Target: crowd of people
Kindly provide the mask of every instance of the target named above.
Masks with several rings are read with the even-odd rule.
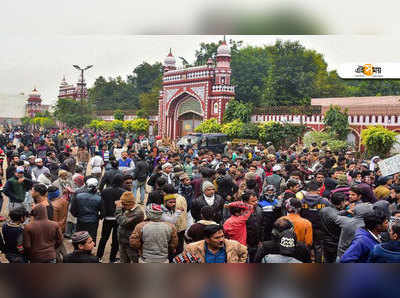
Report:
[[[3,211],[0,250],[10,263],[206,263],[301,263],[400,262],[400,175],[382,176],[378,166],[380,158],[376,156],[369,160],[360,160],[358,152],[348,151],[334,152],[324,143],[306,148],[297,143],[288,148],[275,148],[271,143],[252,146],[241,144],[234,146],[228,142],[223,152],[217,153],[190,142],[179,146],[173,142],[122,133],[71,129],[42,131],[14,128],[4,131],[0,136],[0,169],[2,188],[0,207]],[[105,252],[109,239],[112,243],[108,259]],[[6,196],[9,204],[3,207]]]

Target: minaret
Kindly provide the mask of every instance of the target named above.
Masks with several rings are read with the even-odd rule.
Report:
[[[176,70],[176,62],[175,58],[172,54],[172,50],[170,48],[170,51],[167,57],[165,58],[164,63],[164,70],[165,72],[171,70]]]
[[[231,67],[230,69],[231,53],[230,48],[227,44],[224,35],[224,39],[219,47],[218,46],[216,58],[215,79],[215,84],[218,85],[230,85]]]

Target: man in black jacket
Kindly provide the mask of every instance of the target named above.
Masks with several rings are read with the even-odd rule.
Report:
[[[146,181],[148,176],[148,171],[149,171],[147,162],[143,159],[143,155],[139,161],[136,162],[136,166],[134,172],[133,193],[136,199],[137,198],[136,196],[138,188],[139,188],[140,198],[140,204],[144,205]]]
[[[99,189],[99,191],[103,191],[104,187],[106,186],[108,187],[112,185],[114,177],[118,174],[122,175],[123,174],[121,170],[118,169],[119,165],[118,161],[114,160],[110,162],[112,167],[110,170],[106,171],[100,182]]]
[[[99,258],[91,254],[91,252],[94,247],[94,243],[92,239],[87,231],[81,231],[73,234],[72,237],[72,243],[74,247],[74,251],[68,255],[64,256],[63,261],[65,263],[99,263]]]
[[[203,194],[198,197],[192,202],[192,206],[191,213],[193,218],[197,223],[201,218],[201,209],[205,206],[211,206],[214,211],[214,216],[213,220],[218,223],[222,223],[223,218],[223,214],[224,202],[225,202],[219,194],[215,194],[215,188],[212,183],[208,181],[203,181],[202,188]]]
[[[289,220],[282,218],[278,218],[275,222],[273,226],[272,240],[268,241],[262,242],[262,245],[258,249],[253,263],[261,263],[262,259],[267,255],[272,254],[280,254],[280,239],[282,234],[286,231],[293,229],[293,224]],[[304,263],[310,263],[311,261],[310,254],[305,245],[302,243],[297,242],[294,253],[294,254],[290,256]]]
[[[112,186],[105,189],[101,192],[102,204],[100,215],[101,218],[104,218],[102,229],[101,238],[97,252],[97,257],[101,259],[104,254],[104,249],[112,231],[112,240],[110,256],[110,263],[116,263],[116,256],[119,248],[118,243],[118,224],[116,220],[115,213],[116,207],[115,202],[119,200],[121,196],[125,191],[122,187],[123,181],[123,176],[120,174],[116,174],[113,179]]]

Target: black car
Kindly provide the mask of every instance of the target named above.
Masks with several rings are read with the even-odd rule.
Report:
[[[192,133],[182,137],[177,144],[179,146],[181,145],[186,146],[189,144],[188,140],[190,139],[191,144],[197,144],[198,149],[205,149],[210,150],[216,153],[223,153],[224,151],[227,140],[228,139],[226,134],[216,133],[205,134],[199,133]]]

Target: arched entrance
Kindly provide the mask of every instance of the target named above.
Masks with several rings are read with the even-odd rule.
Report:
[[[172,138],[175,139],[193,132],[196,127],[203,121],[204,117],[204,110],[200,100],[187,93],[185,93],[173,100],[169,108],[170,121],[171,125],[170,126]]]

